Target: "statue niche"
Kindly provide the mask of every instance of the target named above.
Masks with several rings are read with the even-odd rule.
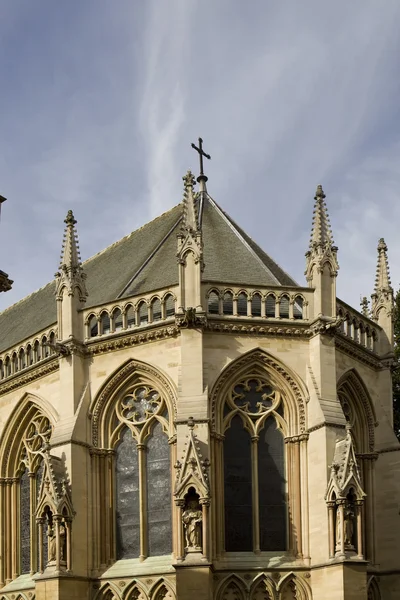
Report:
[[[185,501],[184,510],[182,514],[182,519],[185,535],[185,548],[186,552],[202,552],[202,519],[203,521],[202,510],[198,495],[193,487],[189,487],[188,494],[185,495]]]

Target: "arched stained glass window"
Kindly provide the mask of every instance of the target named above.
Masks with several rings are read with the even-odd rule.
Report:
[[[232,552],[284,551],[287,545],[287,519],[286,482],[284,464],[284,439],[281,431],[277,426],[277,419],[282,413],[280,393],[264,380],[258,377],[248,377],[232,387],[225,404],[224,415],[224,494],[225,516],[225,551]],[[255,530],[255,523],[259,524]]]
[[[138,317],[139,325],[144,325],[148,323],[148,308],[147,304],[143,301],[139,303],[138,308]]]
[[[170,554],[172,551],[172,531],[171,512],[170,453],[168,439],[162,429],[161,423],[157,422],[153,429],[152,434],[147,443],[147,459],[146,463],[147,471],[147,496],[149,551],[149,556],[158,556]]]
[[[174,316],[175,312],[175,304],[173,296],[169,294],[165,297],[164,301],[165,305],[165,318],[168,318]]]
[[[242,420],[239,416],[235,416],[232,420],[230,428],[226,432],[224,446],[224,487],[225,509],[225,551],[253,551],[252,521],[252,491],[251,468],[251,442],[249,434],[244,428]]]
[[[248,303],[247,294],[243,293],[243,292],[238,295],[237,300],[237,312],[238,316],[247,316],[247,305]]]
[[[135,326],[136,322],[135,316],[135,312],[132,305],[129,304],[126,308],[126,318],[127,328],[130,328]]]
[[[211,314],[219,314],[219,296],[217,292],[213,291],[212,290],[209,294],[208,299],[208,313]]]
[[[161,303],[159,299],[160,298],[154,298],[151,304],[152,322],[161,320],[162,316],[161,309]]]
[[[150,385],[144,383],[135,385],[116,403],[116,417],[123,425],[116,448],[115,459],[116,536],[117,559],[122,559],[165,555],[172,553],[172,523],[170,447],[165,429],[168,425],[168,414],[166,404],[161,394]],[[145,518],[140,510],[144,502],[147,508]]]
[[[105,335],[110,333],[111,329],[110,319],[109,315],[107,311],[103,311],[101,314],[100,318],[101,328],[101,333]]]
[[[139,476],[138,457],[136,443],[129,428],[125,427],[121,436],[120,442],[116,449],[115,469],[116,487],[116,533],[117,555],[117,559],[139,557],[140,553],[140,520],[139,507],[140,503],[139,492]]]
[[[121,331],[123,327],[123,318],[121,310],[119,308],[115,308],[112,314],[113,327],[113,331],[116,332]]]
[[[233,294],[228,291],[224,293],[223,300],[223,314],[226,315],[232,315],[233,313]]]
[[[275,313],[276,299],[274,295],[273,294],[269,294],[266,299],[266,316],[270,318],[275,318]]]
[[[293,312],[294,319],[303,319],[303,306],[304,302],[302,297],[300,296],[296,296],[294,301]]]
[[[285,295],[284,295],[280,297],[279,308],[279,314],[280,318],[289,318],[289,297]]]
[[[21,574],[26,574],[30,573],[31,549],[31,510],[30,481],[28,471],[26,468],[20,479],[20,570]]]
[[[262,302],[261,295],[257,293],[255,293],[252,298],[251,305],[251,313],[253,317],[261,317],[261,310]]]

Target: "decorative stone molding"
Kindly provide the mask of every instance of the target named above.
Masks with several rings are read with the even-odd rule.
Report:
[[[58,357],[54,355],[41,362],[40,366],[38,365],[32,366],[29,371],[18,373],[5,380],[0,382],[0,393],[4,394],[15,389],[23,386],[39,378],[58,370],[59,366]]]
[[[278,326],[257,325],[253,322],[248,324],[241,323],[243,322],[222,320],[220,321],[209,318],[206,328],[209,331],[221,333],[246,334],[255,335],[267,335],[281,337],[302,337],[309,338],[313,335],[307,324],[301,328],[297,322],[292,324],[288,323]]]
[[[337,333],[335,337],[335,342],[336,348],[340,350],[352,358],[355,358],[361,362],[377,370],[382,369],[382,362],[376,354],[354,342],[348,339],[341,333]]]
[[[89,341],[87,345],[87,353],[93,355],[101,354],[126,348],[167,338],[176,336],[180,333],[178,327],[172,325],[167,327],[159,327],[133,335],[121,335],[114,339],[110,339],[98,341],[93,337],[93,341]]]
[[[270,355],[264,352],[259,349],[255,349],[234,360],[225,368],[213,387],[211,394],[211,416],[212,428],[216,430],[217,408],[222,389],[230,383],[228,382],[237,380],[237,373],[246,369],[253,370],[257,364],[262,368],[267,370],[271,374],[282,378],[290,391],[295,403],[294,409],[298,414],[298,421],[299,433],[306,433],[306,415],[305,411],[306,401],[306,389],[302,390],[297,382],[284,366]]]
[[[172,383],[158,370],[150,365],[139,361],[131,360],[120,368],[103,386],[90,407],[88,415],[92,420],[92,442],[94,447],[98,446],[99,442],[99,427],[102,414],[107,403],[120,388],[121,384],[126,381],[127,382],[135,375],[140,376],[147,376],[152,380],[158,382],[160,387],[165,393],[173,410],[174,416],[176,415],[176,393]]]

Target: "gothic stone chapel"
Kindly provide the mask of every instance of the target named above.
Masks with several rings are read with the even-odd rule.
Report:
[[[336,297],[337,256],[322,188],[317,187],[310,244],[306,254],[306,284],[299,286],[210,198],[202,168],[197,185],[190,171],[185,175],[183,202],[85,262],[80,261],[76,222],[71,210],[67,213],[60,268],[52,282],[0,313],[0,600],[398,600],[400,596],[400,447],[392,428],[391,366],[393,354],[392,295],[385,242],[380,239],[375,287],[370,308],[365,300],[361,313]]]

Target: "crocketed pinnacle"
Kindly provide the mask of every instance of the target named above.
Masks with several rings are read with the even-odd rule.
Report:
[[[391,285],[389,269],[388,262],[387,249],[387,245],[382,237],[379,241],[377,251],[378,249],[378,257],[376,273],[374,293],[378,293],[382,291],[391,290]]]
[[[324,200],[326,196],[323,191],[322,186],[318,184],[315,196],[315,202],[311,235],[310,244],[311,249],[317,246],[333,246],[334,244],[333,237],[326,204]]]
[[[183,217],[182,228],[187,231],[198,231],[198,216],[194,193],[194,189],[195,179],[190,169],[183,178],[184,184],[183,211]]]
[[[66,225],[63,238],[62,250],[60,260],[59,272],[56,274],[59,289],[65,286],[69,291],[73,295],[75,287],[79,289],[80,298],[84,301],[88,295],[85,283],[86,275],[83,270],[81,262],[77,230],[75,226],[77,222],[73,214],[72,210],[69,210],[64,221]]]

